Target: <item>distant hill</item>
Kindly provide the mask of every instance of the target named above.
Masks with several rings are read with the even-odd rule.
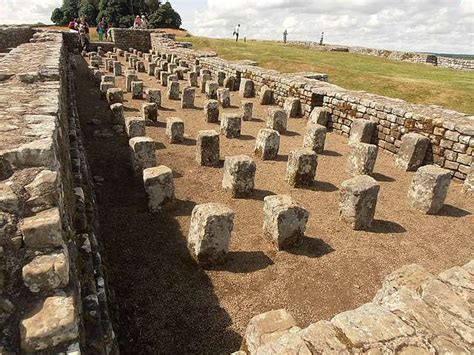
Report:
[[[433,54],[444,57],[446,57],[460,59],[474,60],[474,55],[464,54],[455,54],[437,53],[431,53]]]

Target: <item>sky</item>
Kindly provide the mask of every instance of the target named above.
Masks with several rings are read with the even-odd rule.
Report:
[[[195,35],[214,37],[232,37],[233,28],[239,23],[241,24],[241,37],[245,36],[250,39],[281,39],[284,29],[288,31],[290,40],[306,40],[319,41],[321,32],[325,32],[325,42],[334,44],[351,45],[397,50],[454,53],[474,54],[474,0],[305,0],[172,0],[171,4],[181,15],[183,22],[182,26]],[[0,0],[0,24],[10,23],[32,23],[41,22],[48,23],[52,10],[61,4],[62,0]]]

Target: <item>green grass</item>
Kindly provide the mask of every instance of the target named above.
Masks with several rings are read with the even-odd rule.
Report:
[[[214,39],[198,37],[177,38],[182,41],[191,42],[194,49],[216,51],[221,58],[229,60],[240,60],[247,59],[257,61],[259,66],[287,73],[306,71],[317,72],[329,74],[330,82],[347,89],[360,90],[391,97],[403,99],[409,102],[423,104],[434,104],[465,113],[474,114],[474,71],[462,71],[450,69],[435,68],[422,64],[415,64],[350,53],[332,52],[320,52],[298,46],[287,46],[278,43],[249,41],[246,43],[223,39]]]

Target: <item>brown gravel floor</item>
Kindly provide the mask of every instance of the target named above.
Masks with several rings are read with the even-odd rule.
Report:
[[[200,129],[219,129],[218,125],[205,123],[202,110],[203,95],[198,92],[195,109],[181,110],[178,101],[169,101],[164,97],[158,125],[147,128],[147,134],[157,142],[157,161],[174,170],[177,200],[176,208],[161,215],[150,215],[146,209],[146,200],[141,181],[132,177],[126,137],[93,138],[92,131],[111,127],[108,107],[87,77],[85,62],[78,69],[78,100],[93,174],[105,177],[105,182],[97,186],[102,241],[111,286],[114,290],[120,317],[116,326],[122,353],[199,354],[221,354],[237,350],[249,319],[255,315],[272,309],[285,308],[304,326],[370,301],[386,275],[405,264],[417,263],[434,272],[467,262],[473,255],[474,206],[473,199],[461,194],[461,184],[455,181],[451,185],[445,206],[438,216],[425,216],[410,207],[405,196],[413,174],[397,170],[392,156],[379,153],[374,176],[381,184],[375,223],[370,231],[355,232],[338,221],[338,186],[350,176],[344,171],[348,152],[347,139],[335,133],[328,134],[325,153],[319,156],[315,187],[307,189],[291,189],[284,180],[288,152],[302,144],[305,119],[290,119],[289,134],[282,136],[279,159],[275,161],[257,161],[256,190],[254,198],[234,200],[221,189],[222,169],[200,167],[194,162],[195,138]],[[217,202],[228,204],[236,213],[228,263],[218,268],[203,270],[194,263],[186,248],[186,240],[192,208],[198,203]],[[302,245],[288,252],[276,252],[269,241],[262,237],[263,198],[270,194],[288,194],[303,204],[311,213],[305,240]],[[252,156],[255,138],[259,129],[264,127],[265,107],[255,105],[253,122],[243,122],[242,138],[229,140],[221,136],[221,156],[244,154]],[[186,143],[179,145],[170,145],[165,135],[164,121],[173,115],[185,121]],[[132,100],[128,92],[125,96],[126,116],[138,116],[143,101]],[[163,88],[154,78],[140,74],[147,87]],[[237,110],[240,100],[238,93],[231,93],[234,107],[223,111]],[[104,121],[100,126],[89,124],[93,118]],[[116,86],[124,88],[124,80],[121,76]]]

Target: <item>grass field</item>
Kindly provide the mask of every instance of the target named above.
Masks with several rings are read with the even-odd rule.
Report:
[[[435,68],[421,64],[415,64],[350,53],[332,52],[320,52],[297,46],[286,46],[282,44],[274,43],[249,41],[236,43],[232,40],[195,37],[177,39],[193,43],[193,49],[216,51],[222,59],[233,60],[240,60],[247,59],[257,61],[259,66],[284,72],[296,72],[307,71],[320,72],[329,74],[330,82],[345,88],[355,90],[362,90],[373,93],[403,99],[409,102],[424,104],[434,104],[465,113],[474,114],[474,71],[462,71],[449,69]]]

